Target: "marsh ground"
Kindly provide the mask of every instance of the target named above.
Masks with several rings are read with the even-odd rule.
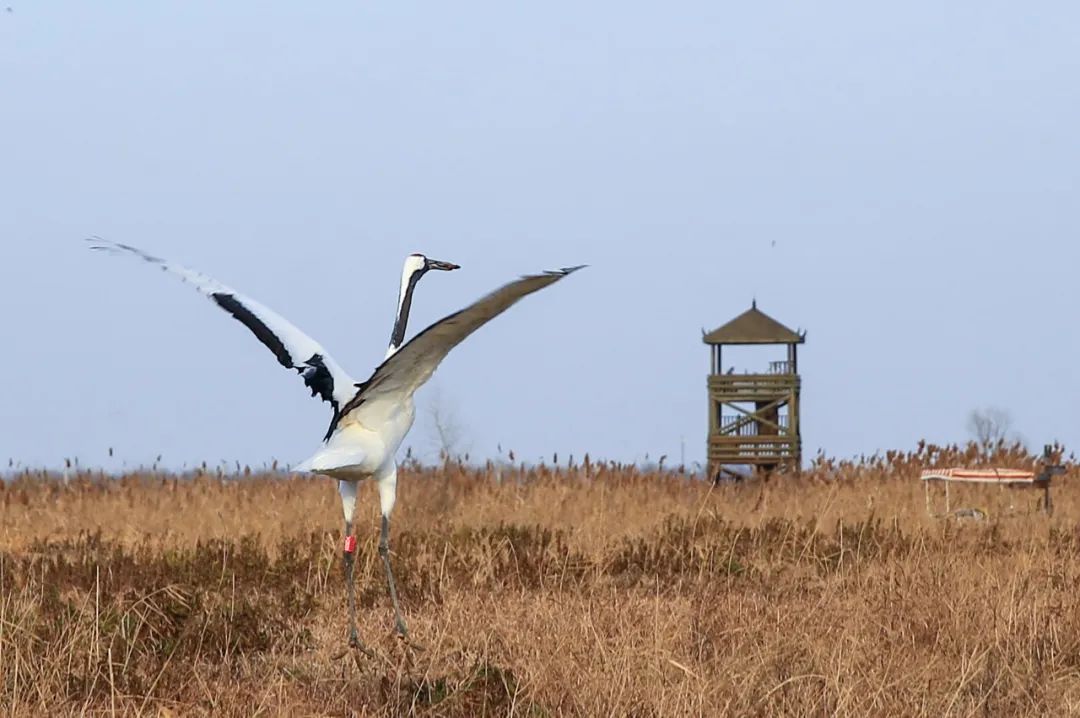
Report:
[[[713,487],[679,474],[605,465],[526,469],[448,466],[404,471],[393,528],[395,564],[416,649],[395,639],[377,548],[376,503],[372,486],[364,487],[359,517],[361,630],[377,657],[345,656],[339,505],[333,482],[268,475],[180,477],[148,473],[107,480],[83,475],[68,483],[29,473],[0,487],[0,708],[15,715],[574,715],[1065,715],[1080,712],[1080,498],[1075,467],[1056,484],[1054,516],[1035,513],[1036,493],[990,490],[953,492],[954,501],[987,510],[987,522],[928,518],[917,470],[927,464],[979,463],[973,451],[924,449],[853,463],[820,462],[801,476]],[[1027,467],[1031,457],[1003,451],[992,463]]]

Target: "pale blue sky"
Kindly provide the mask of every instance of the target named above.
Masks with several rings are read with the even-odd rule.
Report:
[[[246,330],[189,289],[144,265],[89,253],[81,238],[99,234],[199,268],[276,309],[318,339],[356,376],[379,362],[390,330],[401,261],[412,250],[462,264],[462,271],[426,278],[414,304],[413,332],[520,273],[582,262],[592,267],[513,308],[452,353],[434,379],[475,456],[493,455],[498,442],[530,461],[554,451],[632,460],[686,449],[689,461],[703,457],[707,355],[699,334],[745,310],[753,296],[773,317],[810,331],[803,353],[806,453],[850,454],[965,439],[965,415],[975,405],[1005,406],[1028,441],[1080,443],[1072,400],[1079,389],[1078,272],[1080,5],[1061,2],[750,3],[682,2],[43,3],[14,1],[0,16],[0,303],[6,349],[0,355],[0,458],[53,466],[69,455],[100,465],[110,445],[124,461],[299,461],[316,447],[329,416]],[[417,426],[407,444],[430,450],[424,391]],[[777,262],[772,275],[742,269],[768,260]]]

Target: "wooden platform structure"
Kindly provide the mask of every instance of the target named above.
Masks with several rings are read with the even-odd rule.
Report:
[[[1043,493],[1040,509],[1047,514],[1052,513],[1051,482],[1052,476],[1064,473],[1064,467],[1053,461],[1053,447],[1047,446],[1044,450],[1043,466],[1039,472],[1018,469],[998,468],[975,469],[961,468],[928,469],[921,472],[920,478],[924,486],[927,513],[931,516],[947,516],[952,514],[950,490],[950,485],[954,483],[988,485],[1003,488],[1026,488],[1041,489]],[[944,486],[944,513],[938,514],[932,510],[930,484],[938,482]]]
[[[769,472],[781,467],[796,470],[801,466],[800,404],[801,384],[797,362],[797,345],[805,343],[805,333],[797,333],[759,310],[754,300],[750,309],[726,324],[703,335],[703,341],[711,347],[711,371],[707,379],[709,417],[707,447],[708,473],[714,480],[727,476],[736,477],[743,476],[734,467],[752,467],[756,471]],[[750,373],[723,372],[723,347],[733,345],[786,345],[786,359],[769,362],[767,371]]]

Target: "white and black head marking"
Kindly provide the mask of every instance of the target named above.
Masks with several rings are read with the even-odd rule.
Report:
[[[399,347],[403,343],[414,290],[417,283],[430,270],[451,271],[459,268],[459,265],[438,260],[433,260],[420,253],[413,253],[407,257],[402,275],[397,315],[392,333],[390,344],[392,348]]]
[[[459,265],[448,262],[431,259],[421,253],[413,253],[407,256],[403,274],[403,283],[408,281],[413,283],[429,271],[433,270],[450,271],[460,268]]]

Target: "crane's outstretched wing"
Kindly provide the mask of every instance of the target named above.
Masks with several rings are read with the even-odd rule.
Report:
[[[355,380],[346,373],[320,345],[284,318],[258,302],[201,273],[151,255],[129,245],[93,238],[92,248],[116,254],[130,254],[173,274],[194,287],[243,324],[273,353],[281,365],[297,371],[314,396],[318,395],[333,406],[335,423],[340,407],[356,394]]]
[[[367,407],[375,415],[382,405],[388,412],[414,392],[430,378],[437,367],[452,349],[472,333],[524,297],[551,285],[585,265],[535,275],[525,276],[498,289],[463,309],[446,317],[423,330],[382,363],[367,381],[357,385],[359,390],[354,397],[340,408],[339,419],[354,411]],[[327,439],[333,434],[337,424],[331,426]]]

